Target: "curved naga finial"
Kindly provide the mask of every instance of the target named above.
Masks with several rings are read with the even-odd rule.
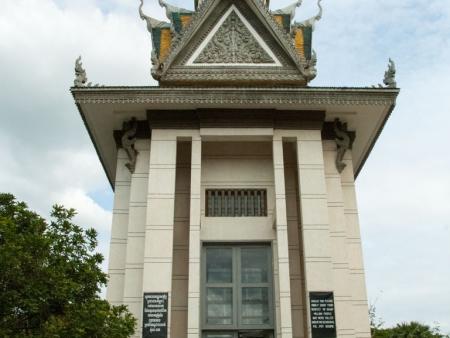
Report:
[[[339,119],[335,118],[334,123],[335,141],[337,145],[336,167],[339,173],[342,173],[346,166],[346,165],[343,161],[344,156],[346,152],[351,146],[351,139],[349,135],[348,130],[347,123],[342,123]]]
[[[383,81],[387,88],[395,88],[397,87],[396,78],[396,67],[394,61],[390,58],[389,57],[389,62],[388,69],[385,73],[384,77],[384,81]]]
[[[137,139],[136,137],[138,126],[137,120],[133,117],[131,120],[123,122],[122,132],[123,132],[121,139],[122,145],[128,157],[129,162],[124,165],[129,169],[131,173],[134,173],[135,169],[138,152],[134,146]]]
[[[308,19],[298,23],[299,22],[294,22],[294,26],[305,27],[312,27],[313,31],[315,27],[315,23],[320,20],[321,20],[323,13],[323,9],[321,4],[322,0],[318,0],[318,3],[317,3],[319,10],[318,14]]]
[[[140,0],[141,3],[139,7],[139,13],[142,20],[146,21],[147,25],[147,28],[150,33],[152,33],[152,29],[154,28],[163,26],[167,24],[167,23],[158,20],[148,16],[144,14],[143,10],[144,0]]]
[[[290,15],[291,19],[295,16],[296,9],[302,5],[303,0],[297,0],[296,2],[288,6],[278,10],[272,11],[272,14],[285,15]]]
[[[81,87],[86,86],[87,80],[88,80],[87,77],[85,69],[83,67],[81,60],[81,56],[80,56],[76,59],[75,66],[75,75],[74,86],[77,87]]]
[[[143,11],[144,0],[140,0],[139,13],[142,20],[146,21],[147,25],[147,29],[150,34],[152,34],[153,29],[156,28],[170,27],[170,24],[153,18],[146,15]],[[152,48],[151,60],[153,65],[157,68],[159,67],[159,61],[155,51],[155,44],[154,39],[152,39],[153,49]]]
[[[165,1],[163,0],[159,0],[159,3],[161,7],[165,7],[166,11],[166,15],[169,20],[171,21],[173,20],[172,13],[189,12],[189,13],[192,12],[192,11],[180,8],[169,4]]]
[[[81,56],[80,56],[76,59],[75,66],[75,75],[74,86],[77,87],[100,87],[100,86],[99,84],[92,85],[92,83],[91,82],[87,83],[87,77],[85,69],[83,67],[81,60]],[[101,86],[102,87],[104,87],[105,86]]]

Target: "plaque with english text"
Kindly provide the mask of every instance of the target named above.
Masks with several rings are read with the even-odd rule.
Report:
[[[311,322],[312,338],[337,338],[336,329],[334,297],[332,292],[310,292],[310,314]]]
[[[142,338],[167,338],[168,312],[168,293],[144,293],[143,306],[143,315]]]

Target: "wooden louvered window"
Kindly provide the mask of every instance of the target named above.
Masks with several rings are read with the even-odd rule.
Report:
[[[206,217],[263,217],[267,216],[267,193],[265,189],[230,189],[226,190],[216,189],[208,189],[206,192]]]

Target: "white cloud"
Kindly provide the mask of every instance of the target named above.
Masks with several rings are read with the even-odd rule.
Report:
[[[367,86],[381,82],[388,58],[393,57],[398,65],[398,83],[402,88],[398,105],[357,182],[370,300],[376,300],[380,315],[389,323],[405,320],[440,321],[444,329],[449,332],[450,258],[450,209],[447,204],[450,199],[450,159],[448,155],[450,115],[450,100],[448,80],[450,76],[450,2],[439,0],[400,0],[396,1],[324,0],[324,15],[314,34],[314,47],[318,53],[318,78],[311,84],[319,86]],[[2,79],[0,86],[1,115],[0,132],[0,191],[12,192],[40,213],[48,213],[53,203],[62,203],[78,209],[77,223],[100,230],[100,251],[107,256],[111,212],[102,208],[91,196],[94,191],[109,189],[106,178],[68,90],[73,82],[74,59],[81,53],[90,82],[112,85],[155,85],[150,75],[150,58],[151,42],[144,24],[137,15],[138,0],[3,0],[0,15],[0,72]],[[317,12],[315,0],[305,0],[304,5],[297,13],[297,21],[313,15]],[[165,12],[154,1],[146,1],[145,12],[162,20]],[[291,0],[271,1],[271,8],[286,6]],[[175,5],[191,8],[194,0],[174,1]]]

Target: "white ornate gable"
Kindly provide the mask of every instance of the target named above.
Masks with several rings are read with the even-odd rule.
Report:
[[[186,65],[191,66],[261,66],[277,67],[282,65],[274,53],[254,28],[234,4],[232,4],[225,14],[216,24],[209,34],[203,41],[198,48],[187,61]]]
[[[220,86],[253,85],[257,86],[296,85],[305,86],[309,80],[315,76],[313,62],[304,58],[297,50],[290,36],[282,26],[274,19],[272,15],[260,0],[206,0],[193,15],[191,23],[182,31],[174,35],[170,50],[166,58],[154,67],[154,75],[162,86],[174,86],[197,85]]]

